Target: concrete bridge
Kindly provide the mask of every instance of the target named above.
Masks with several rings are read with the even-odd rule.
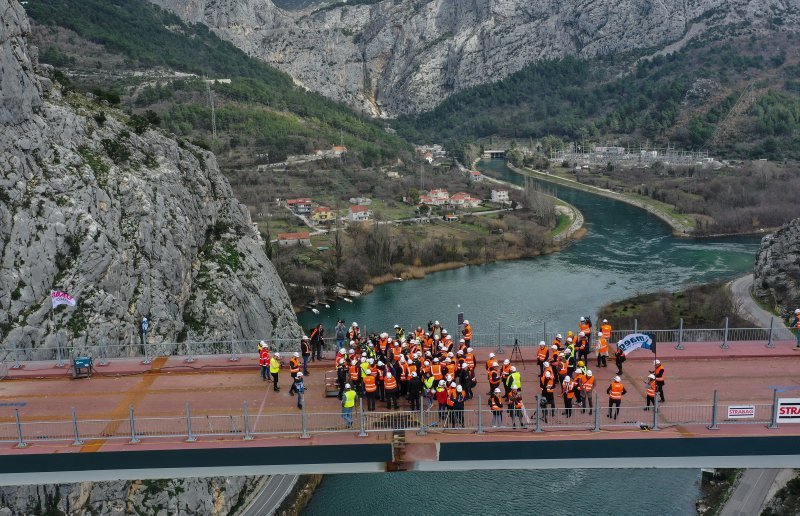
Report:
[[[800,396],[796,390],[800,355],[788,340],[760,341],[696,342],[663,342],[657,355],[667,368],[666,401],[655,411],[644,411],[644,378],[652,367],[653,354],[642,349],[631,354],[621,375],[628,390],[618,420],[607,417],[605,389],[616,369],[594,367],[593,354],[588,361],[597,378],[596,412],[573,409],[568,418],[559,399],[555,415],[537,409],[538,369],[532,348],[522,346],[519,357],[507,343],[499,358],[510,358],[522,373],[523,397],[527,410],[527,429],[511,428],[507,413],[502,427],[493,428],[486,400],[487,382],[481,369],[493,347],[478,349],[478,382],[474,399],[466,404],[463,428],[439,417],[436,407],[411,411],[403,399],[399,411],[357,409],[353,429],[345,426],[338,399],[325,397],[325,372],[332,370],[332,359],[314,363],[308,377],[304,411],[296,409],[296,398],[288,396],[289,374],[282,372],[280,393],[260,378],[255,355],[242,355],[234,362],[227,355],[196,356],[190,364],[181,356],[121,359],[96,367],[91,379],[73,379],[68,367],[56,367],[55,361],[23,363],[0,382],[0,455],[14,456],[14,460],[0,460],[0,485],[119,478],[166,478],[213,475],[503,468],[601,467],[800,467],[800,425],[777,421],[777,408],[784,397]],[[746,407],[744,420],[730,407]]]

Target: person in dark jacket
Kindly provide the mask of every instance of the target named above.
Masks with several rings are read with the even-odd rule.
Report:
[[[312,330],[310,338],[311,348],[312,352],[311,357],[312,362],[316,360],[322,360],[322,349],[324,345],[324,329],[322,324],[320,323]]]
[[[301,353],[303,360],[303,372],[305,376],[309,374],[307,367],[308,361],[311,354],[311,347],[309,341],[309,337],[304,335],[302,338],[300,348],[301,346]]]
[[[420,398],[422,391],[422,381],[416,372],[412,372],[411,377],[408,383],[408,397],[410,404],[410,410],[419,410],[419,406]]]
[[[349,370],[344,359],[340,359],[337,369],[337,384],[339,388],[338,397],[341,401],[345,388],[345,386],[348,382],[348,378]]]

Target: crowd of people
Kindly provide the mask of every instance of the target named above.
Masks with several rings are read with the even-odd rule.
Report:
[[[501,360],[490,352],[485,363],[479,363],[472,345],[473,328],[466,319],[454,336],[437,321],[429,321],[426,327],[418,326],[410,332],[395,324],[392,334],[388,332],[364,334],[356,321],[346,328],[340,320],[334,331],[338,349],[335,358],[338,397],[342,402],[342,415],[348,426],[352,426],[352,413],[358,398],[364,399],[364,411],[375,411],[378,404],[385,404],[387,410],[407,409],[414,411],[422,409],[437,413],[441,427],[464,427],[464,408],[475,396],[475,390],[484,374],[488,386],[487,403],[492,415],[492,427],[504,426],[504,414],[509,415],[512,428],[526,427],[530,419],[522,399],[523,376],[510,359]],[[570,418],[577,410],[593,414],[596,377],[588,366],[590,353],[595,353],[596,367],[606,368],[612,327],[607,320],[603,320],[598,331],[593,333],[590,318],[581,316],[577,333],[558,334],[550,344],[540,341],[535,354],[538,370],[533,389],[539,395],[544,423],[557,414],[556,393],[563,399],[563,416]],[[290,395],[297,395],[298,409],[302,407],[309,361],[322,360],[324,330],[321,324],[315,327],[310,336],[302,336],[299,352],[292,353],[288,366],[292,381]],[[617,345],[614,355],[617,372],[605,390],[608,397],[608,418],[617,419],[623,398],[628,392],[621,379],[625,355]],[[279,392],[279,376],[282,366],[280,353],[272,354],[264,342],[258,346],[262,380],[272,382],[274,391]],[[645,380],[646,410],[655,404],[656,395],[664,403],[665,370],[660,361],[655,360],[653,369]]]

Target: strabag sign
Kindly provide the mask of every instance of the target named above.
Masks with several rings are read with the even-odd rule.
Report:
[[[800,398],[778,398],[776,421],[778,423],[800,423]]]
[[[736,419],[755,418],[755,405],[737,405],[735,406],[728,406],[727,415],[727,419]]]

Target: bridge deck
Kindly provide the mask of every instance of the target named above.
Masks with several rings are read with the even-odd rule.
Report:
[[[128,425],[129,405],[134,405],[136,417],[174,417],[185,413],[187,400],[195,417],[241,415],[244,402],[248,404],[251,423],[274,414],[299,415],[295,398],[289,396],[289,373],[281,372],[281,393],[272,392],[271,383],[261,381],[254,356],[244,356],[237,362],[229,362],[227,356],[200,357],[193,364],[184,364],[181,357],[157,358],[148,366],[135,359],[114,359],[110,365],[97,368],[93,378],[72,380],[68,368],[54,368],[52,363],[28,363],[24,369],[12,371],[8,379],[0,382],[0,423],[14,422],[14,411],[18,408],[22,421],[67,421],[74,406],[80,419],[114,419],[117,426]],[[661,345],[659,356],[666,368],[666,402],[661,409],[684,403],[711,403],[712,393],[717,388],[720,403],[772,404],[773,388],[797,386],[800,353],[792,350],[793,343],[782,342],[768,349],[763,342],[734,342],[729,349],[720,349],[719,343],[687,343],[684,350],[676,350],[670,345]],[[599,431],[550,428],[538,434],[530,430],[493,430],[490,437],[464,432],[430,430],[425,437],[408,430],[406,460],[435,460],[438,449],[433,443],[577,440],[597,440],[739,436],[800,436],[800,425],[785,425],[770,431],[762,424],[725,425],[715,432],[701,424],[676,426],[667,424],[657,432],[640,431],[634,427],[609,429]],[[301,439],[297,433],[282,435],[257,435],[250,442],[233,436],[199,438],[197,442],[186,443],[184,438],[148,437],[138,444],[130,444],[124,439],[95,440],[78,447],[69,442],[26,439],[31,445],[19,450],[11,443],[0,443],[0,455],[192,449],[220,449],[391,443],[392,432],[370,432],[367,437],[358,437],[357,431],[325,434],[313,433],[310,439]],[[648,421],[648,413],[642,411],[645,388],[642,379],[647,375],[653,355],[640,349],[624,365],[623,379],[629,391],[622,403],[627,417]],[[307,382],[306,407],[308,412],[331,412],[334,420],[341,407],[337,399],[324,397],[324,371],[332,369],[332,359],[311,365]],[[532,348],[522,348],[525,364],[516,363],[522,373],[524,401],[529,408],[535,406],[537,368]],[[608,368],[595,368],[593,354],[589,363],[596,375],[602,407],[606,404],[605,389],[616,371],[611,360]],[[482,396],[485,409],[487,382],[481,373],[475,399],[467,404],[468,409],[479,408],[477,394]],[[479,372],[491,350],[478,349]],[[603,409],[600,414],[603,425],[609,422]],[[499,358],[511,358],[509,347]],[[385,406],[378,403],[378,411],[385,411]],[[557,396],[557,407],[563,406]]]

